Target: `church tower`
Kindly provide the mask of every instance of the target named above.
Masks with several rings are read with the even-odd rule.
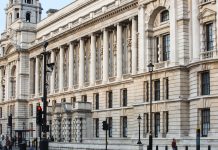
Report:
[[[33,25],[38,23],[41,19],[41,13],[42,9],[39,0],[9,0],[8,5],[7,3],[6,14],[6,30],[9,28],[15,29],[19,28],[18,25],[18,24],[22,23],[29,24],[33,24]]]

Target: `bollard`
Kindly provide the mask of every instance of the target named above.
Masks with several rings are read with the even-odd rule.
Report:
[[[168,150],[168,146],[165,146],[165,150]]]
[[[188,150],[188,146],[185,146],[185,150]]]
[[[156,150],[158,150],[158,145],[156,145]]]
[[[209,144],[208,146],[208,150],[211,150],[211,146]]]

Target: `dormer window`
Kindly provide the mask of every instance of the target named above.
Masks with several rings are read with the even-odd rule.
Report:
[[[160,17],[161,22],[164,22],[169,20],[169,11],[167,10],[165,10],[161,12]]]
[[[32,13],[28,12],[26,14],[26,22],[30,22],[31,14]]]

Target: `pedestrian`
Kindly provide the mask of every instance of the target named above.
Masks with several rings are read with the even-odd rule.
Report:
[[[176,141],[173,137],[172,146],[172,150],[177,150]]]
[[[2,144],[3,150],[7,150],[6,141],[5,137],[4,136],[3,134],[2,136]]]
[[[10,150],[10,146],[11,144],[10,140],[8,136],[6,136],[6,146],[7,150]]]

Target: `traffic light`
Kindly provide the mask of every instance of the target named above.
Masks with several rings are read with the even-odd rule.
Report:
[[[11,113],[9,117],[8,115],[8,126],[12,127],[12,115]]]
[[[107,121],[104,121],[102,122],[103,130],[108,130],[108,126]]]
[[[36,108],[36,122],[38,125],[42,125],[42,109],[40,105],[39,104]]]

